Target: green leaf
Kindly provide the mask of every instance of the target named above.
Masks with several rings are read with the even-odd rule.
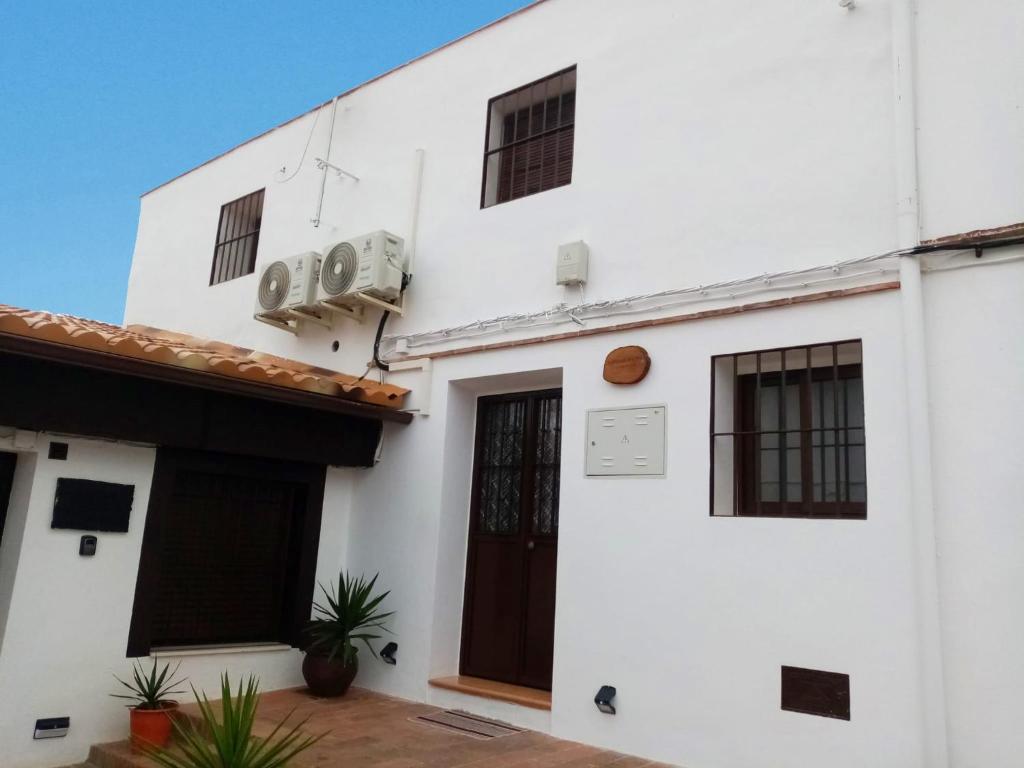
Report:
[[[277,723],[266,738],[257,738],[252,733],[259,701],[258,680],[252,675],[243,683],[240,679],[235,693],[229,679],[226,673],[221,678],[220,718],[206,695],[192,690],[200,711],[202,725],[198,726],[191,719],[181,718],[174,721],[177,747],[174,751],[162,748],[151,748],[146,751],[163,768],[283,768],[295,757],[321,739],[326,734],[308,735],[301,732],[301,728],[308,722],[308,718],[290,726],[286,732],[282,732],[294,711]]]
[[[343,571],[338,576],[337,584],[332,583],[327,586],[319,584],[323,597],[322,601],[313,603],[313,617],[306,628],[307,650],[322,654],[331,660],[339,657],[350,663],[357,653],[353,642],[361,642],[376,656],[371,641],[382,637],[371,630],[391,631],[384,625],[386,621],[393,616],[395,612],[379,610],[382,604],[390,594],[390,590],[374,595],[379,573],[368,580],[363,576],[355,577]]]
[[[184,682],[184,678],[168,682],[176,676],[180,666],[180,662],[171,671],[169,663],[165,663],[158,671],[158,660],[153,659],[150,669],[147,673],[139,659],[134,661],[132,667],[132,682],[127,682],[114,674],[115,680],[131,692],[131,696],[120,694],[110,694],[118,698],[131,698],[137,702],[136,706],[142,709],[159,709],[161,705],[170,700],[170,696],[184,692],[174,688]]]

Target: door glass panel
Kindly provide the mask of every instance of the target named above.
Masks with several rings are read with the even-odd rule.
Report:
[[[532,526],[533,533],[537,535],[552,535],[557,533],[558,523],[560,453],[561,411],[561,397],[551,397],[537,400],[537,425],[534,480],[534,498]]]
[[[478,528],[481,533],[504,535],[513,535],[519,532],[520,501],[521,491],[520,487],[526,406],[526,400],[509,400],[488,403],[483,410],[480,458]]]

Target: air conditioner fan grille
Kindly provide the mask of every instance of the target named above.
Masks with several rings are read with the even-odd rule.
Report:
[[[320,281],[322,289],[328,294],[334,296],[340,295],[348,291],[355,280],[359,265],[359,259],[357,253],[350,243],[344,242],[333,247],[327,255],[321,268]]]
[[[280,308],[284,303],[290,289],[290,273],[286,264],[281,261],[275,261],[263,273],[259,284],[258,297],[259,304],[264,310],[271,311]]]

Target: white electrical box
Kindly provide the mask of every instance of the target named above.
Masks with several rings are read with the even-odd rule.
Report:
[[[587,476],[665,476],[665,405],[641,407],[598,409],[588,411],[585,456],[585,472]]]
[[[558,246],[558,252],[556,274],[556,281],[558,285],[579,285],[587,282],[589,263],[589,249],[584,241],[572,242]]]

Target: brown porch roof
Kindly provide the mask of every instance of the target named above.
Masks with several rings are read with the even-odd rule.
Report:
[[[85,350],[142,362],[192,371],[283,390],[282,394],[297,391],[375,406],[367,409],[367,417],[378,408],[399,412],[409,390],[389,384],[381,384],[334,371],[224,343],[165,330],[136,325],[122,327],[69,315],[27,310],[0,304],[0,347],[9,346],[14,338],[69,347],[69,352]]]

